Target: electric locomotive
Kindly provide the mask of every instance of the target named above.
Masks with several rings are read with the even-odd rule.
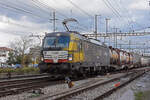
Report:
[[[61,74],[77,74],[82,75],[80,74],[94,73],[98,73],[103,70],[103,72],[106,71],[107,68],[110,63],[109,54],[109,48],[105,45],[99,41],[93,39],[89,39],[86,37],[82,35],[77,32],[56,32],[52,33],[49,33],[44,37],[42,47],[42,53],[41,51],[42,57],[42,61],[39,65],[40,70],[41,72],[45,72]]]

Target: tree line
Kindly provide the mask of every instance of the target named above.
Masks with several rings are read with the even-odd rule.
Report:
[[[19,37],[9,43],[9,47],[14,50],[10,51],[8,55],[9,55],[7,62],[9,66],[10,65],[21,64],[23,66],[27,66],[32,63],[32,56],[29,52],[30,48],[32,47],[32,48],[37,46],[38,44],[35,42],[36,41],[27,36],[23,36]]]

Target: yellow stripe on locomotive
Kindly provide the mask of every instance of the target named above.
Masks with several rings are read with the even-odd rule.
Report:
[[[82,46],[81,41],[77,36],[76,37],[74,33],[71,33],[70,36],[70,40],[69,47],[68,52],[69,50],[69,55],[72,55],[73,58],[72,61],[68,61],[71,63],[83,62],[84,60],[84,52]]]

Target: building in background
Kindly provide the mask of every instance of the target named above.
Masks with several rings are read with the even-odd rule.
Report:
[[[6,64],[7,61],[9,57],[9,52],[10,52],[14,51],[10,48],[4,47],[0,47],[0,67],[5,64]]]

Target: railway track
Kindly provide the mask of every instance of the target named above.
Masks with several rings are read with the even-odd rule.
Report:
[[[111,94],[118,89],[126,85],[135,79],[139,77],[145,73],[145,70],[141,70],[139,71],[140,70],[136,71],[129,72],[125,74],[118,77],[113,78],[106,81],[106,80],[102,82],[103,81],[97,80],[93,80],[89,82],[86,84],[73,88],[69,89],[65,91],[60,92],[50,95],[42,96],[38,98],[32,99],[30,100],[70,100],[79,99],[84,100],[82,99],[91,100],[101,100],[107,96]],[[116,87],[112,85],[118,82],[120,82],[120,84]],[[97,93],[96,94],[96,95],[93,94]]]
[[[25,76],[27,77],[17,78],[6,80],[0,80],[0,97],[3,97],[4,96],[18,94],[22,92],[29,91],[29,90],[41,88],[52,85],[61,84],[65,83],[64,80],[60,80],[56,79],[51,76],[47,74],[43,74],[39,75],[35,75],[31,76],[31,74],[29,77]],[[101,79],[97,80],[96,78],[96,80],[94,79],[90,81],[85,84],[81,84],[81,85],[74,87],[76,88],[71,88],[71,90],[70,89],[67,91],[65,91],[53,94],[49,96],[40,97],[40,98],[34,100],[43,100],[49,98],[56,98],[53,100],[58,100],[62,98],[63,99],[64,97],[67,98],[73,95],[73,96],[77,94],[81,94],[82,92],[87,91],[91,89],[95,88],[101,84],[106,84],[108,81],[108,83],[113,80],[114,81],[120,78],[116,78],[114,79],[109,80],[106,82],[100,83]],[[130,75],[132,72],[136,72],[135,71],[131,71],[126,75]],[[82,78],[80,79],[74,79],[74,81],[82,80]],[[67,94],[69,95],[65,96],[67,92]],[[121,76],[123,77],[127,76],[125,75],[126,76]],[[70,92],[70,90],[71,91],[71,95]],[[121,72],[124,73],[126,72]],[[91,85],[96,85],[94,86]],[[75,90],[75,94],[74,92]],[[90,87],[87,87],[88,86]]]
[[[16,77],[9,79],[5,78],[7,79],[0,80],[0,97],[6,96],[9,95],[19,94],[19,93],[27,91],[38,88],[43,88],[43,87],[52,85],[61,84],[65,83],[64,77],[62,81],[62,77],[58,76],[54,77],[54,75],[44,74],[38,74],[36,75],[25,75],[24,77],[24,75],[17,77]],[[86,79],[82,77],[78,79],[73,79],[73,81],[77,81],[79,80]]]
[[[61,84],[65,83],[65,82],[64,78],[62,81],[62,77],[59,76],[55,77],[53,76],[55,75],[43,74],[40,74],[36,75],[26,75],[24,78],[24,75],[18,78],[15,77],[15,78],[0,80],[0,97],[3,97],[8,95],[12,95],[19,94],[19,93],[31,90],[40,88],[44,88],[44,87],[52,85]],[[76,81],[81,80],[86,78],[80,78],[78,79],[73,79],[73,81]]]
[[[37,74],[25,75],[11,75],[10,78],[7,74],[5,77],[1,78],[0,77],[0,81],[4,80],[13,79],[18,79],[31,77],[35,77],[38,76],[36,77],[41,76],[50,75],[46,73],[43,74]]]
[[[131,82],[139,77],[145,73],[146,72],[139,72],[135,74],[132,75],[134,76],[129,76],[131,77],[127,79],[123,82],[119,84],[121,85],[118,85],[118,86],[107,89],[104,90],[103,93],[93,99],[96,100],[102,100],[106,97],[110,95],[119,89],[125,86]]]
[[[16,79],[2,80],[0,82],[0,97],[6,96],[8,95],[17,94],[22,92],[32,90],[30,89],[40,88],[50,85],[56,85],[54,84],[64,83],[64,81],[59,81],[53,78],[51,78],[51,76],[47,74],[44,74],[40,75],[35,75],[27,77],[28,76],[17,79],[15,78]]]

